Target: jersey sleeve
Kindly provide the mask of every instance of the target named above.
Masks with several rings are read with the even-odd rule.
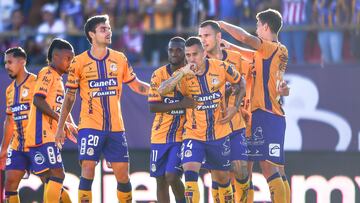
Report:
[[[230,64],[226,64],[225,67],[225,77],[226,81],[230,82],[231,83],[238,83],[240,80],[241,79],[240,74],[235,68],[234,66]]]
[[[131,82],[136,79],[136,75],[133,70],[133,69],[127,58],[124,56],[125,63],[124,66],[123,75],[122,82],[126,84]]]
[[[77,58],[75,58],[72,63],[70,67],[70,68],[67,81],[65,86],[68,88],[78,89],[77,88],[79,87],[80,75],[80,60]]]
[[[161,80],[161,74],[159,72],[155,71],[152,75],[151,79],[149,92],[148,97],[148,102],[161,102],[161,96],[158,91],[159,86],[160,88]]]
[[[6,99],[6,114],[8,115],[12,115],[10,100],[9,95],[7,90]]]
[[[52,72],[50,70],[46,70],[44,71],[40,71],[35,85],[34,94],[36,96],[41,96],[45,98],[46,98],[49,92],[54,90],[52,90],[50,89],[54,80]]]

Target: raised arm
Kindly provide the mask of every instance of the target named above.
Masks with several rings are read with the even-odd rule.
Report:
[[[253,50],[242,47],[229,42],[223,39],[222,38],[221,44],[223,45],[224,49],[227,49],[239,52],[242,56],[242,58],[249,62],[252,62],[253,60],[255,51]]]
[[[142,81],[137,78],[136,79],[129,83],[128,82],[128,86],[129,86],[131,90],[141,95],[147,96],[149,91],[149,87],[150,87],[148,83]]]
[[[230,34],[231,36],[247,45],[255,49],[258,49],[260,46],[261,42],[259,38],[255,36],[252,35],[242,28],[228,23],[224,21],[218,21],[219,24],[222,29]]]
[[[182,68],[178,71],[173,74],[169,79],[161,83],[160,87],[159,87],[158,91],[161,96],[165,96],[168,93],[172,91],[176,88],[176,86],[181,80],[185,75],[194,75],[194,73],[191,69],[191,67],[194,65],[192,64],[188,64]]]

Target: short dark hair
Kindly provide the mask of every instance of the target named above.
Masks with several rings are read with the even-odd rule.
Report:
[[[190,37],[186,40],[185,45],[185,47],[189,47],[194,45],[198,45],[201,49],[205,49],[203,47],[203,45],[200,38],[198,37]]]
[[[200,28],[202,28],[208,26],[209,26],[217,33],[221,32],[221,28],[219,24],[220,23],[215,22],[217,21],[211,20],[207,20],[205,21],[200,24]]]
[[[274,33],[278,34],[282,26],[282,17],[279,11],[272,9],[268,9],[257,13],[256,18],[257,20],[261,21],[261,23],[265,24],[265,22],[269,26],[271,31]]]
[[[5,51],[5,55],[12,54],[13,56],[13,57],[17,58],[19,57],[24,59],[27,60],[27,55],[24,49],[20,47],[14,47],[10,48]]]
[[[54,38],[56,39],[53,39],[48,50],[47,58],[48,62],[51,62],[52,60],[53,51],[56,50],[61,50],[65,49],[73,51],[74,50],[72,45],[67,41],[63,39],[58,38]]]
[[[97,15],[92,17],[87,20],[84,26],[84,31],[88,41],[89,41],[90,44],[92,44],[92,40],[89,34],[89,32],[95,32],[95,30],[98,24],[107,22],[108,20],[109,22],[109,16],[107,15]]]
[[[184,43],[185,43],[185,39],[181,37],[177,36],[176,36],[172,38],[171,38],[169,42]]]

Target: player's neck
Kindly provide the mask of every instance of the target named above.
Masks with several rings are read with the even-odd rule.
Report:
[[[52,63],[50,63],[49,66],[56,72],[61,76],[65,73],[61,71]]]
[[[107,53],[107,47],[105,46],[106,47],[99,46],[95,44],[94,43],[91,47],[90,52],[93,57],[100,60],[101,59],[103,59]]]
[[[263,39],[268,41],[277,42],[278,41],[278,37],[277,34],[270,33],[263,38]]]
[[[174,65],[170,64],[170,68],[172,72],[175,72],[176,71],[182,67],[186,66],[185,65],[185,63],[180,63],[182,64]]]
[[[23,70],[20,71],[17,75],[15,79],[16,86],[17,85],[18,85],[22,83],[27,77],[29,73],[28,72],[24,66]]]
[[[207,54],[209,58],[213,58],[221,60],[223,59],[223,54],[221,49],[219,48],[221,47],[216,46],[214,49],[207,53]]]

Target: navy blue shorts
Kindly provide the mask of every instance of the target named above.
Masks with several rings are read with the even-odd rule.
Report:
[[[34,174],[40,174],[50,169],[52,169],[63,168],[63,164],[61,154],[59,149],[55,146],[55,142],[51,142],[35,147],[31,147],[29,152],[31,159],[31,169]]]
[[[231,165],[230,162],[230,155],[231,151],[230,142],[230,136],[225,137],[217,140],[211,141],[201,141],[193,139],[188,139],[184,140],[182,146],[181,150],[181,154],[182,164],[189,162],[194,162],[205,163],[204,168],[211,170],[229,170]]]
[[[25,170],[29,171],[31,168],[31,160],[29,152],[20,151],[13,149],[9,148],[7,153],[6,166],[6,170]]]
[[[249,160],[254,161],[262,161],[266,160],[279,165],[283,165],[285,160],[284,153],[284,140],[286,124],[285,121],[285,117],[277,115],[261,110],[257,110],[252,113],[252,134],[251,138],[247,142],[249,150]]]
[[[99,161],[101,155],[103,152],[106,161],[111,162],[128,162],[129,157],[127,141],[124,132],[107,132],[91,129],[80,129],[78,135],[78,146],[79,160],[88,160]]]
[[[174,142],[176,143],[158,144],[151,144],[150,165],[150,176],[152,177],[156,177],[163,176],[166,174],[164,173],[169,173],[182,174],[181,161],[180,157],[181,155],[181,144],[183,143],[178,142]]]
[[[248,159],[248,150],[246,137],[245,132],[245,128],[243,128],[236,131],[233,131],[230,135],[231,156],[230,159],[231,161],[240,160],[247,161]]]

